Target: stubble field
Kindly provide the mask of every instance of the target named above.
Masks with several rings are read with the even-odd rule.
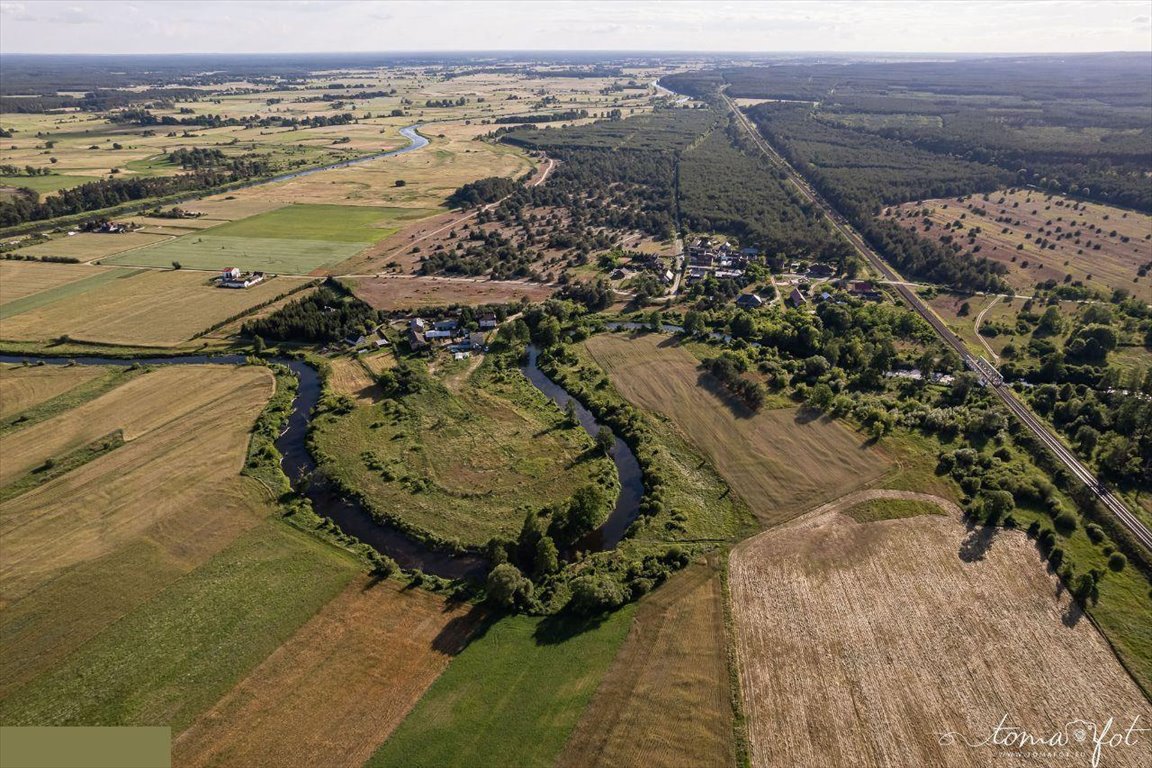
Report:
[[[557,762],[561,768],[585,768],[591,766],[649,767],[712,766],[723,768],[734,765],[733,718],[722,588],[718,561],[696,562],[644,598],[637,607],[631,630]]]
[[[1137,715],[1146,723],[1152,709],[1090,621],[1080,617],[1040,562],[1033,544],[1021,532],[997,532],[990,544],[979,531],[966,533],[953,506],[948,516],[928,515],[860,524],[838,513],[832,505],[741,544],[732,554],[731,589],[742,687],[753,766],[973,766],[1034,764],[1029,756],[1012,749],[967,747],[963,739],[984,740],[1001,719],[1046,736],[1079,718],[1100,723],[1113,716],[1123,729]],[[1140,746],[1108,750],[1107,765],[1146,765],[1147,741]],[[1091,747],[1073,744],[1045,765],[1088,765]]]
[[[840,496],[881,476],[889,468],[889,459],[880,449],[865,444],[865,439],[835,421],[810,417],[794,408],[773,409],[751,414],[714,391],[709,377],[701,372],[698,359],[668,336],[644,334],[631,337],[618,334],[598,334],[585,343],[590,355],[608,374],[614,386],[630,402],[668,418],[706,456],[764,526],[772,526],[826,500]]]
[[[5,420],[28,409],[48,401],[102,375],[104,370],[93,366],[5,366],[0,366],[0,420]]]
[[[359,768],[383,742],[463,646],[479,621],[479,609],[445,604],[443,599],[418,590],[405,590],[393,582],[374,583],[367,577],[357,578],[207,712],[200,716],[173,745],[173,763],[179,767],[324,765],[333,768]]]
[[[217,323],[290,290],[299,284],[297,278],[283,277],[269,280],[247,289],[224,289],[213,286],[207,273],[179,270],[150,270],[134,273],[117,270],[112,279],[103,279],[88,289],[73,295],[52,295],[12,316],[5,316],[0,331],[0,338],[10,341],[49,341],[65,335],[74,340],[112,344],[152,346],[176,346]],[[19,300],[27,302],[35,296]]]

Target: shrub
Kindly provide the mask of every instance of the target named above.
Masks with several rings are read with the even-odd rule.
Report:
[[[1123,553],[1115,552],[1108,558],[1108,567],[1112,570],[1118,572],[1123,570],[1127,563],[1127,559]]]

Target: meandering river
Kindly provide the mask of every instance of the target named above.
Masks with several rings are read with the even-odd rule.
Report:
[[[451,579],[483,577],[488,565],[483,557],[471,553],[458,554],[435,549],[391,525],[376,519],[358,501],[346,498],[322,479],[304,484],[300,479],[312,476],[317,464],[307,449],[307,434],[313,411],[321,396],[321,384],[317,370],[299,360],[272,359],[276,363],[286,365],[298,379],[298,389],[286,427],[274,443],[282,455],[281,467],[295,487],[303,491],[316,512],[332,520],[345,533],[393,559],[403,568],[418,568],[426,573]],[[630,448],[617,436],[612,457],[619,473],[621,489],[614,509],[603,525],[584,542],[586,548],[603,549],[615,547],[638,514],[643,488],[640,466]],[[0,363],[41,363],[55,365],[71,364],[116,366],[145,365],[244,364],[247,358],[239,355],[190,355],[171,357],[125,359],[96,357],[56,358],[47,357],[0,355]],[[536,349],[530,347],[527,362],[521,369],[530,382],[563,408],[572,400],[581,425],[593,436],[600,426],[591,413],[560,386],[548,379],[536,364]]]

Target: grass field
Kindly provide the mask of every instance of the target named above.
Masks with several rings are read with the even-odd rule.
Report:
[[[92,177],[57,174],[51,174],[43,176],[10,176],[0,175],[0,187],[25,188],[30,188],[43,195],[80,185],[92,181]]]
[[[189,235],[107,259],[101,263],[138,266],[169,267],[175,262],[190,269],[217,271],[234,266],[244,271],[262,271],[274,274],[306,275],[328,264],[344,260],[364,247],[364,243],[334,242],[319,240],[298,240],[281,238],[226,237],[207,233]]]
[[[141,248],[168,240],[169,236],[161,234],[140,232],[130,232],[115,234],[106,234],[81,232],[71,236],[60,236],[45,242],[29,246],[18,250],[20,254],[41,257],[70,257],[85,262],[108,257],[135,249]]]
[[[0,699],[56,666],[91,639],[224,548],[267,515],[266,493],[254,481],[236,476],[247,449],[248,431],[270,390],[271,379],[266,370],[199,366],[167,369],[131,380],[105,395],[34,426],[5,435],[0,444],[7,458],[14,444],[28,445],[28,435],[50,436],[59,428],[74,436],[67,444],[82,442],[89,418],[126,426],[136,407],[152,409],[151,429],[141,435],[138,428],[128,431],[130,443],[22,496],[0,504],[0,524],[5,554],[0,572],[0,650],[6,662],[0,672]],[[164,419],[163,409],[174,399],[196,401]],[[218,408],[219,399],[228,399],[231,409]],[[105,411],[119,411],[121,418],[113,418]]]
[[[327,473],[364,494],[377,508],[443,538],[454,538],[466,544],[481,545],[494,535],[515,535],[522,525],[525,507],[536,509],[568,498],[579,486],[600,481],[613,499],[617,488],[615,468],[607,458],[592,453],[592,439],[578,426],[569,426],[561,412],[517,371],[500,372],[487,363],[450,390],[443,382],[465,371],[471,361],[448,361],[415,392],[402,398],[399,407],[358,407],[345,416],[328,415],[316,421],[313,437]]]
[[[6,420],[31,408],[42,404],[102,375],[105,370],[94,366],[32,366],[2,365],[0,369],[0,420]]]
[[[1004,190],[984,196],[930,200],[887,209],[886,216],[900,215],[898,222],[936,240],[951,233],[956,242],[970,252],[979,246],[977,254],[1008,266],[1007,280],[1017,289],[1028,289],[1049,278],[1061,283],[1067,276],[1108,293],[1119,287],[1135,295],[1148,295],[1150,277],[1138,278],[1137,268],[1152,261],[1152,240],[1145,239],[1152,231],[1152,216],[1095,203],[1082,203],[1063,196],[1025,190]],[[932,227],[925,231],[924,208]],[[969,239],[969,231],[978,227],[981,231]],[[1053,247],[1037,245],[1042,237]],[[976,209],[984,209],[985,215],[976,214]],[[959,229],[948,229],[958,223]]]
[[[306,274],[322,267],[347,260],[366,247],[396,231],[407,221],[424,215],[424,211],[408,209],[345,205],[286,205],[204,230],[192,232],[150,247],[135,250],[104,261],[109,263],[145,266],[168,266],[175,261],[185,267],[214,270],[232,266],[247,270],[257,270],[275,273]],[[196,210],[203,206],[195,202]]]
[[[600,621],[582,625],[564,618],[507,617],[485,628],[448,667],[388,740],[365,765],[369,768],[502,768],[507,765],[528,768],[553,766],[571,732],[584,711],[628,633],[635,607],[627,606]]]
[[[424,215],[423,211],[406,209],[348,205],[289,205],[215,227],[211,232],[213,236],[267,239],[279,238],[283,239],[353,243],[373,243],[385,237],[397,228],[398,224]]]
[[[1009,723],[1046,736],[1066,723],[1080,718],[1102,724],[1109,716],[1126,725],[1138,714],[1146,724],[1152,710],[1089,620],[1078,619],[1039,560],[1034,545],[1020,532],[1000,532],[982,557],[961,559],[973,542],[955,516],[926,515],[860,525],[830,509],[760,535],[735,548],[731,563],[731,588],[742,686],[753,766],[978,766],[1028,763],[1027,755],[1008,748],[974,748],[940,739],[948,731],[978,742],[1008,714]],[[1145,766],[1148,753],[1142,734],[1140,747],[1105,749],[1108,766]],[[1093,745],[1072,742],[1054,765],[1088,765]]]
[[[735,764],[732,705],[723,599],[718,563],[697,562],[640,601],[629,633],[556,764],[562,768],[584,768],[592,766],[667,766],[671,768],[690,766],[726,768]]]
[[[150,270],[102,283],[75,295],[61,296],[49,303],[31,308],[5,320],[0,328],[0,338],[13,341],[47,341],[66,335],[75,340],[127,345],[156,346],[176,346],[218,322],[287,291],[298,283],[292,278],[273,279],[244,290],[231,290],[214,287],[205,273],[167,270],[161,271]]]
[[[652,334],[633,336],[602,334],[590,338],[585,346],[623,396],[640,407],[663,416],[706,455],[735,492],[745,500],[762,525],[771,526],[827,500],[842,495],[881,476],[889,466],[889,459],[880,449],[866,446],[864,438],[834,421],[811,417],[793,408],[766,410],[752,416],[711,390],[708,377],[702,375],[695,357],[669,337]]]
[[[0,260],[0,307],[35,294],[61,288],[67,284],[80,281],[105,272],[117,272],[117,270],[97,270],[87,266],[76,264],[61,264]]]
[[[377,309],[393,310],[398,309],[416,309],[453,304],[477,305],[499,303],[514,303],[526,298],[531,301],[544,301],[556,290],[553,286],[533,283],[476,279],[398,276],[375,278],[355,278],[354,291],[357,297]]]
[[[345,587],[359,569],[353,560],[313,537],[272,519],[239,536],[231,545],[101,631],[33,681],[0,702],[0,721],[7,725],[164,725],[180,733]]]
[[[241,765],[255,767],[324,765],[330,768],[359,768],[400,722],[464,644],[478,622],[478,609],[469,610],[466,605],[446,606],[442,599],[420,590],[405,590],[393,582],[372,583],[367,577],[358,578],[206,712],[173,744],[173,763],[184,768]]]

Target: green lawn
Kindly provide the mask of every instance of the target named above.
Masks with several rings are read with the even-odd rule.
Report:
[[[501,619],[468,646],[450,665],[389,739],[365,765],[371,768],[484,768],[488,766],[552,766],[628,632],[635,607],[630,605],[612,614],[600,624],[582,628],[571,619],[515,616]]]
[[[399,227],[398,223],[422,218],[435,212],[422,209],[391,208],[364,206],[300,204],[287,206],[212,228],[211,235],[241,238],[276,238],[347,243],[374,243],[393,233]]]
[[[244,534],[229,547],[96,636],[50,672],[39,677],[0,703],[0,721],[5,725],[65,726],[170,725],[177,734],[277,647],[348,583],[358,571],[356,563],[343,553],[272,518]]]

